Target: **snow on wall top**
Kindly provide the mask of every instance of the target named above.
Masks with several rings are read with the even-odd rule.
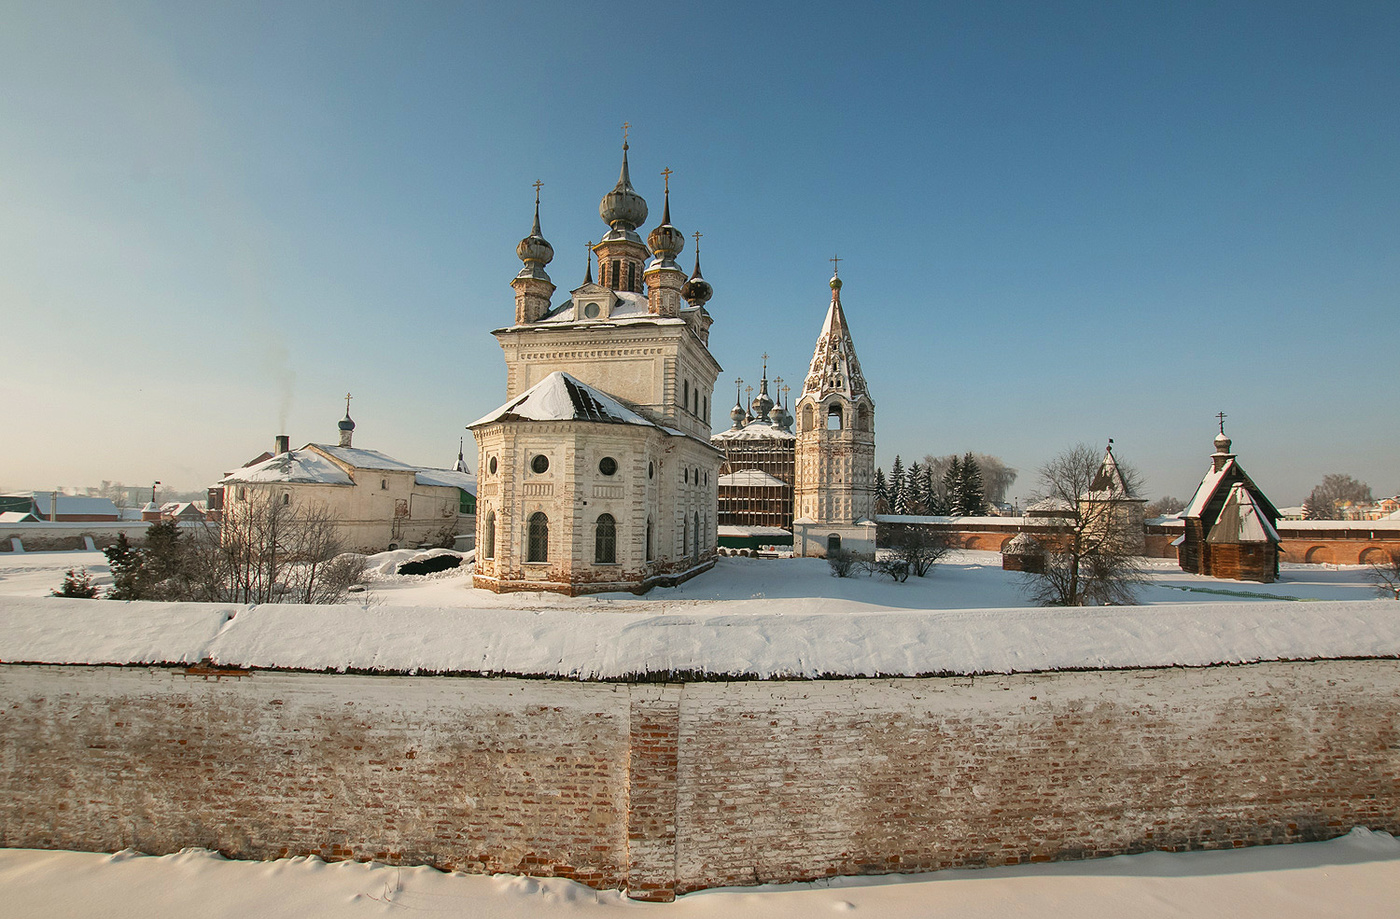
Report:
[[[753,422],[740,429],[730,428],[713,435],[711,440],[795,440],[796,436],[793,432],[786,431],[771,424],[766,424],[759,422]]]
[[[719,476],[718,483],[721,487],[784,487],[788,484],[780,479],[756,469],[743,469],[735,472]]]
[[[1359,657],[1400,657],[1400,623],[1393,601],[1274,602],[1113,608],[910,611],[864,610],[848,603],[830,611],[814,611],[807,601],[734,601],[723,605],[724,612],[648,613],[570,609],[357,608],[344,606],[169,604],[8,597],[0,600],[0,662],[57,664],[186,663],[207,659],[219,665],[245,668],[535,675],[585,680],[626,678],[646,674],[816,678],[1031,672],[1071,669],[1112,669]]]

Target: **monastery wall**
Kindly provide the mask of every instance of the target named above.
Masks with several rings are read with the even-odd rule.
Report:
[[[625,886],[636,898],[661,900],[704,887],[1109,855],[1155,849],[1213,848],[1328,838],[1360,825],[1400,833],[1400,662],[1384,659],[935,678],[628,683],[218,670],[199,667],[0,666],[0,846],[112,851],[128,846],[156,854],[201,845],[244,859],[306,854],[475,871],[567,876],[599,888]]]

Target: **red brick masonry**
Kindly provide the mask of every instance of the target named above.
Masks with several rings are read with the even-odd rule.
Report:
[[[627,887],[634,897],[661,900],[704,887],[1111,855],[1153,849],[1213,848],[1327,838],[1359,825],[1400,833],[1400,663],[1390,659],[976,677],[625,684],[471,678],[200,671],[165,668],[0,665],[0,846],[110,851],[129,846],[157,854],[197,845],[256,860],[304,853],[466,870],[566,876],[598,888]]]

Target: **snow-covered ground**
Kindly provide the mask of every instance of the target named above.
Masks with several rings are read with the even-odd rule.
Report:
[[[868,609],[936,610],[1029,607],[1019,588],[1023,575],[1002,570],[1000,553],[987,551],[960,551],[949,554],[926,578],[911,578],[901,585],[883,577],[833,578],[823,560],[721,558],[713,570],[671,589],[656,588],[643,597],[620,593],[571,598],[549,593],[496,594],[471,588],[468,568],[426,576],[375,575],[370,591],[371,601],[397,606],[541,609],[591,607],[608,604],[641,610],[734,600],[771,599],[838,601]],[[1215,579],[1184,573],[1173,559],[1149,559],[1151,583],[1140,598],[1145,605],[1272,599],[1342,600],[1375,598],[1363,566],[1326,566],[1283,563],[1280,580],[1269,585]],[[0,596],[45,596],[60,586],[67,568],[85,568],[104,589],[112,580],[102,552],[63,552],[0,553]],[[403,561],[419,553],[402,550],[371,559]],[[363,605],[364,599],[352,599],[352,605]]]
[[[228,861],[204,850],[192,850],[157,858],[125,852],[112,855],[0,849],[0,919],[103,917],[110,919],[247,919],[323,919],[382,915],[472,917],[476,919],[584,919],[622,915],[710,919],[794,919],[851,914],[892,919],[920,917],[1074,919],[1200,919],[1206,917],[1289,919],[1394,917],[1400,888],[1400,840],[1361,829],[1329,842],[1181,854],[1158,853],[1046,865],[942,872],[936,874],[837,879],[820,883],[710,890],[687,895],[670,904],[637,904],[615,891],[595,891],[568,880],[447,874],[428,868],[399,868],[350,862],[326,863],[313,857],[259,863]]]

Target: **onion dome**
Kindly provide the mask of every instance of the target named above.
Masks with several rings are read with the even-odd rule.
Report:
[[[733,425],[736,429],[742,428],[745,424],[747,416],[743,408],[737,402],[730,414]]]
[[[839,277],[834,274],[829,283],[830,288],[834,291],[839,291],[842,286],[842,282]]]
[[[1213,443],[1218,454],[1229,454],[1232,444],[1232,440],[1221,431],[1214,439]]]
[[[684,235],[671,224],[669,209],[669,191],[667,189],[661,224],[652,230],[648,238],[648,246],[661,263],[673,263],[675,256],[679,254],[684,246]]]
[[[619,235],[635,238],[635,229],[646,221],[648,210],[645,200],[635,191],[630,181],[627,155],[628,145],[624,142],[622,167],[618,182],[612,191],[603,197],[599,209],[600,217]]]
[[[517,247],[517,254],[525,266],[520,274],[542,275],[544,267],[552,260],[554,253],[552,247],[543,237],[541,233],[539,210],[539,192],[537,186],[534,219],[530,235],[520,241]]]
[[[345,418],[338,423],[339,430],[343,432],[353,432],[356,426],[354,421],[352,420],[347,411]]]
[[[696,258],[694,271],[681,290],[682,297],[692,306],[702,306],[711,299],[713,292],[712,286],[704,279],[701,273],[699,253],[699,242],[697,237],[696,246]]]

